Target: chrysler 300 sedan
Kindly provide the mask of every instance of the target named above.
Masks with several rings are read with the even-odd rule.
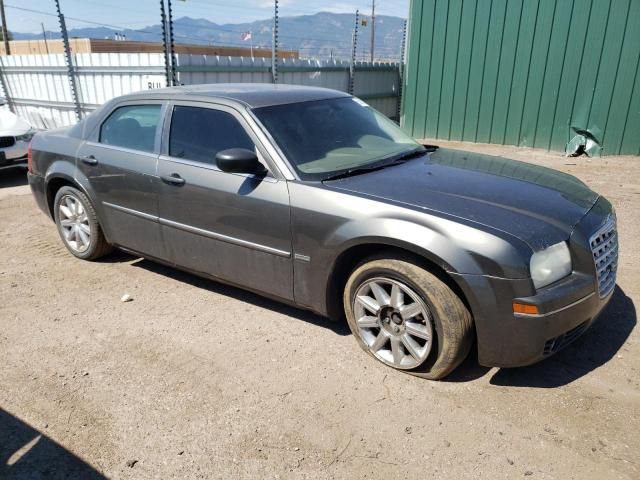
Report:
[[[395,124],[357,98],[332,90],[284,85],[220,84],[154,90],[113,99],[73,127],[36,134],[29,155],[29,182],[39,207],[54,220],[63,243],[73,256],[90,261],[106,254],[114,247],[203,276],[225,282],[337,319],[345,318],[361,348],[385,365],[427,378],[438,379],[452,371],[476,344],[480,363],[489,366],[523,366],[546,358],[571,342],[591,325],[613,294],[617,263],[616,217],[610,203],[571,175],[516,161],[421,145],[401,131]]]

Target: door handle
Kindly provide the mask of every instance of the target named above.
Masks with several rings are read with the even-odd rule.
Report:
[[[177,186],[184,185],[185,183],[185,179],[183,179],[180,175],[176,173],[172,173],[171,175],[167,176],[161,176],[160,179],[166,183],[172,184]]]
[[[97,165],[98,163],[97,159],[92,155],[89,155],[84,157],[80,160],[84,163],[88,165]]]

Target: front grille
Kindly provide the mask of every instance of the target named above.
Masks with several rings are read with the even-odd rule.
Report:
[[[602,228],[591,237],[590,241],[590,245],[594,260],[600,297],[604,297],[608,295],[615,286],[618,260],[618,243],[615,218],[611,216]]]
[[[13,146],[15,143],[15,137],[11,136],[4,136],[0,137],[0,148],[5,148]]]
[[[554,338],[550,339],[545,342],[544,351],[545,356],[553,354],[567,346],[575,340],[586,330],[589,325],[589,321],[587,321],[570,330]]]

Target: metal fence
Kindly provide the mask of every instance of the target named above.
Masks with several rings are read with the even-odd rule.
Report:
[[[409,49],[405,77],[403,126],[417,138],[433,138],[516,145],[562,151],[578,132],[593,137],[603,148],[603,154],[640,154],[640,0],[519,0],[507,1],[415,0],[411,2]]]
[[[76,123],[74,104],[63,54],[0,56],[0,66],[2,70],[1,94],[6,97],[14,111],[38,128],[53,128]],[[137,91],[164,87],[166,82],[163,53],[142,53],[132,54],[114,53],[100,54],[73,54],[74,73],[82,116],[113,97]],[[225,57],[176,54],[176,68],[179,84],[272,82],[271,60],[262,58]],[[395,118],[399,109],[399,64],[355,62],[353,72],[353,94],[365,100],[387,116]],[[319,86],[348,92],[350,83],[350,63],[341,61],[281,60],[278,66],[278,83]]]

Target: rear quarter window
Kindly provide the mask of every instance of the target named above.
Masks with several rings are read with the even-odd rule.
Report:
[[[117,108],[111,114],[102,124],[100,130],[99,143],[148,152],[152,153],[154,150],[156,133],[160,120],[161,105],[130,105]]]

